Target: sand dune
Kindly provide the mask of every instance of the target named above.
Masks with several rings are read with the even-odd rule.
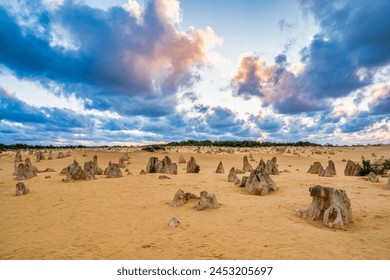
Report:
[[[23,181],[31,191],[25,196],[15,196],[16,181],[13,175],[15,152],[2,152],[0,161],[0,259],[322,259],[390,259],[390,247],[386,246],[390,238],[390,191],[385,188],[386,178],[380,178],[380,183],[371,183],[356,177],[344,177],[345,158],[361,162],[362,155],[367,159],[390,158],[390,146],[383,145],[374,147],[332,148],[335,154],[312,154],[313,148],[290,148],[292,152],[275,154],[274,148],[250,149],[235,149],[234,154],[208,152],[209,148],[202,148],[200,154],[192,148],[174,148],[169,153],[161,152],[153,153],[138,151],[129,152],[130,159],[127,167],[132,175],[108,179],[103,175],[96,176],[96,180],[65,183],[60,171],[75,159],[81,164],[98,155],[99,166],[104,169],[109,161],[118,162],[124,151],[90,150],[74,151],[70,157],[36,162],[34,156],[23,151],[22,158],[30,157],[33,163],[40,171],[51,167],[57,172],[39,173],[37,177]],[[299,218],[294,215],[294,208],[306,209],[312,201],[307,188],[315,184],[345,189],[351,201],[355,222],[342,231],[326,228],[322,222]],[[241,170],[243,157],[251,152],[255,160],[277,158],[280,171],[289,170],[270,177],[279,185],[279,190],[266,196],[255,196],[227,181],[228,170],[233,166]],[[191,200],[185,205],[175,208],[170,205],[171,199],[179,188],[198,195],[203,189],[216,194],[221,208],[198,211],[194,209],[195,201]],[[167,153],[178,166],[178,175],[169,175],[170,180],[158,180],[159,174],[138,175],[145,168],[150,156],[156,156],[162,159]],[[323,177],[306,173],[313,161],[319,161],[326,167],[330,157],[335,162],[337,177]],[[193,155],[201,169],[199,174],[186,174],[186,164],[178,164],[181,153],[187,161]],[[176,228],[170,228],[167,223],[174,216],[182,223]],[[225,174],[216,174],[215,170],[221,160],[225,169]],[[299,156],[293,154],[293,149],[298,150]],[[258,163],[250,162],[255,168]],[[374,152],[379,158],[372,158]],[[325,151],[331,148],[319,148]]]

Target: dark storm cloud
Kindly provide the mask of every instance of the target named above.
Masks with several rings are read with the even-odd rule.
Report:
[[[247,99],[253,96],[259,97],[266,106],[271,104],[278,112],[288,114],[324,110],[329,109],[329,100],[347,96],[352,92],[373,84],[373,76],[382,67],[390,64],[390,1],[385,0],[375,1],[314,1],[308,0],[301,2],[304,9],[312,14],[320,27],[320,32],[316,34],[310,44],[301,51],[302,61],[305,65],[304,70],[296,75],[284,68],[287,60],[286,55],[278,55],[275,59],[275,64],[268,66],[258,57],[248,56],[243,58],[235,76],[233,77],[231,85],[236,96],[240,96]],[[378,111],[387,111],[382,109],[378,107]]]

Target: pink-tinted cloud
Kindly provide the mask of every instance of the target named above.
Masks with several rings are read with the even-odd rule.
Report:
[[[306,94],[300,86],[298,78],[291,72],[285,68],[286,59],[284,55],[277,56],[273,65],[268,66],[258,57],[249,55],[242,58],[238,69],[231,81],[231,85],[235,96],[240,96],[248,99],[254,96],[260,98],[264,106],[272,105],[278,111],[282,113],[298,113],[304,111],[311,111],[318,110],[320,106],[308,98]]]
[[[126,7],[113,7],[107,10],[96,9],[73,1],[65,1],[55,9],[49,9],[42,3],[36,7],[33,13],[42,31],[39,34],[21,24],[15,13],[0,6],[0,20],[2,27],[0,34],[0,63],[8,68],[18,77],[44,81],[53,81],[63,86],[65,93],[75,93],[78,97],[92,99],[91,108],[110,108],[121,113],[132,114],[130,107],[135,107],[139,112],[143,104],[153,104],[152,99],[159,98],[160,102],[153,106],[169,103],[171,107],[163,110],[155,109],[164,114],[172,110],[175,103],[175,95],[179,88],[188,87],[199,78],[198,69],[209,63],[208,52],[219,42],[218,38],[210,27],[200,30],[192,28],[185,32],[180,32],[177,27],[181,19],[181,10],[177,0],[153,0],[141,9],[134,1],[130,1]],[[123,104],[129,104],[126,111]],[[22,7],[27,9],[28,5]]]

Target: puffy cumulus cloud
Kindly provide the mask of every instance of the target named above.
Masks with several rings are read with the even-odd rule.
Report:
[[[239,96],[248,99],[254,96],[259,97],[265,106],[272,105],[278,112],[282,113],[293,114],[305,111],[316,111],[324,108],[324,104],[319,104],[309,97],[309,96],[301,87],[299,78],[293,73],[286,69],[287,59],[284,54],[280,54],[275,59],[275,64],[268,66],[259,57],[251,55],[247,55],[241,58],[241,62],[236,74],[231,81],[231,85],[235,96]]]
[[[315,111],[329,109],[334,99],[347,97],[354,92],[375,84],[375,75],[390,64],[390,18],[388,14],[390,10],[390,2],[386,0],[380,0],[373,3],[361,0],[355,1],[345,1],[337,0],[327,1],[301,0],[302,7],[313,15],[319,26],[320,30],[306,47],[301,50],[301,61],[303,65],[299,71],[288,70],[286,55],[278,55],[275,60],[275,64],[268,66],[259,58],[254,56],[246,56],[241,59],[240,65],[231,83],[235,95],[247,98],[258,96],[266,106],[272,104],[279,113],[295,113]],[[382,111],[379,107],[378,111]]]
[[[42,18],[39,28],[43,30],[39,34],[30,28],[26,28],[13,10],[0,5],[0,20],[2,28],[0,32],[0,62],[20,78],[41,80],[42,82],[53,81],[81,97],[87,96],[93,102],[89,105],[98,107],[103,105],[97,99],[109,99],[113,97],[118,102],[109,102],[113,110],[124,102],[132,103],[132,97],[136,97],[136,107],[142,107],[144,97],[165,100],[174,97],[178,89],[188,87],[199,78],[195,71],[208,63],[208,53],[218,41],[217,36],[210,27],[200,31],[192,27],[186,32],[179,32],[176,27],[181,18],[179,3],[173,0],[168,1],[156,0],[148,3],[141,12],[135,1],[129,1],[126,7],[113,7],[107,10],[97,9],[71,1],[65,1],[55,9],[47,9],[40,1],[34,12],[35,18]],[[165,110],[159,109],[160,114],[165,114]],[[30,6],[26,4],[24,8],[31,10]],[[146,100],[146,105],[152,101]],[[154,107],[160,107],[160,102]]]
[[[143,12],[144,12],[142,8],[136,0],[128,0],[128,2],[123,5],[123,8],[127,11],[133,16],[135,17],[138,24],[142,24],[143,22]]]

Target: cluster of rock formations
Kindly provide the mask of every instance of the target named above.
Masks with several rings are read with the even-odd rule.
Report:
[[[342,229],[346,227],[349,223],[353,222],[353,217],[352,213],[350,200],[344,190],[327,187],[317,185],[309,188],[310,196],[312,197],[312,201],[308,209],[304,211],[297,209],[295,210],[295,214],[300,217],[306,218],[310,218],[314,220],[322,219],[324,225],[328,226],[330,228],[335,228]]]
[[[257,165],[256,169],[263,169],[270,175],[279,175],[279,173],[277,165],[277,161],[276,157],[274,157],[270,160],[267,160],[266,164],[262,159],[261,159],[258,166]]]
[[[113,163],[110,161],[107,167],[104,172],[106,176],[106,178],[117,178],[122,177],[122,173],[119,164],[115,163]]]
[[[277,161],[276,157],[273,158],[266,163],[261,159],[256,169],[253,169],[248,160],[247,156],[244,156],[243,161],[243,168],[242,172],[232,167],[229,172],[228,177],[228,182],[234,182],[236,186],[246,189],[249,194],[258,195],[266,195],[270,192],[278,190],[278,187],[275,182],[271,179],[270,175],[278,175],[279,173],[277,165]],[[250,176],[243,176],[241,180],[238,178],[237,174],[244,173],[245,169],[250,172]]]
[[[157,157],[150,157],[146,167],[146,173],[159,173],[172,174],[177,175],[177,167],[176,163],[173,163],[171,159],[167,156],[165,156],[163,160],[160,161]]]
[[[199,199],[195,206],[195,207],[197,210],[201,210],[209,208],[212,209],[216,209],[220,207],[215,194],[213,193],[208,193],[207,191],[203,191],[200,193],[200,197]]]
[[[85,171],[78,163],[75,159],[72,164],[69,166],[67,168],[66,178],[63,180],[66,182],[72,182],[75,180],[91,180],[95,178],[93,173]]]
[[[191,199],[199,199],[199,197],[194,194],[187,192],[185,192],[181,189],[179,189],[175,194],[173,200],[171,201],[171,205],[174,207],[178,207],[185,204]]]
[[[336,175],[336,171],[334,162],[331,160],[328,161],[328,166],[324,169],[321,163],[319,162],[314,162],[310,167],[308,171],[308,173],[313,174],[317,174],[322,177],[332,177]]]
[[[178,207],[183,205],[187,203],[188,201],[192,199],[196,199],[198,200],[195,206],[196,210],[201,210],[209,208],[214,209],[219,208],[220,206],[214,193],[209,193],[206,191],[202,191],[199,196],[196,195],[188,192],[184,192],[181,188],[175,194],[173,199],[170,204],[174,207]]]
[[[87,172],[93,175],[103,175],[103,171],[98,165],[98,160],[96,154],[93,158],[93,161],[91,161],[85,162],[84,167],[85,172]]]
[[[27,180],[32,178],[33,177],[37,176],[38,170],[35,166],[33,166],[29,158],[26,158],[24,164],[22,163],[15,164],[14,171],[14,175],[16,176],[16,180]]]
[[[245,187],[248,193],[250,194],[264,196],[262,195],[267,195],[270,193],[269,192],[278,190],[278,187],[270,177],[268,173],[265,168],[259,168],[261,169],[257,169],[253,170],[248,178],[243,177],[242,181],[245,181]]]
[[[92,161],[85,162],[83,169],[75,159],[70,166],[66,167],[62,170],[60,174],[66,174],[66,178],[62,181],[68,182],[72,182],[76,180],[91,180],[95,179],[95,175],[101,175],[105,174],[107,178],[113,178],[122,177],[122,174],[119,165],[114,163],[109,162],[108,167],[103,171],[98,165],[98,160],[96,154]]]

